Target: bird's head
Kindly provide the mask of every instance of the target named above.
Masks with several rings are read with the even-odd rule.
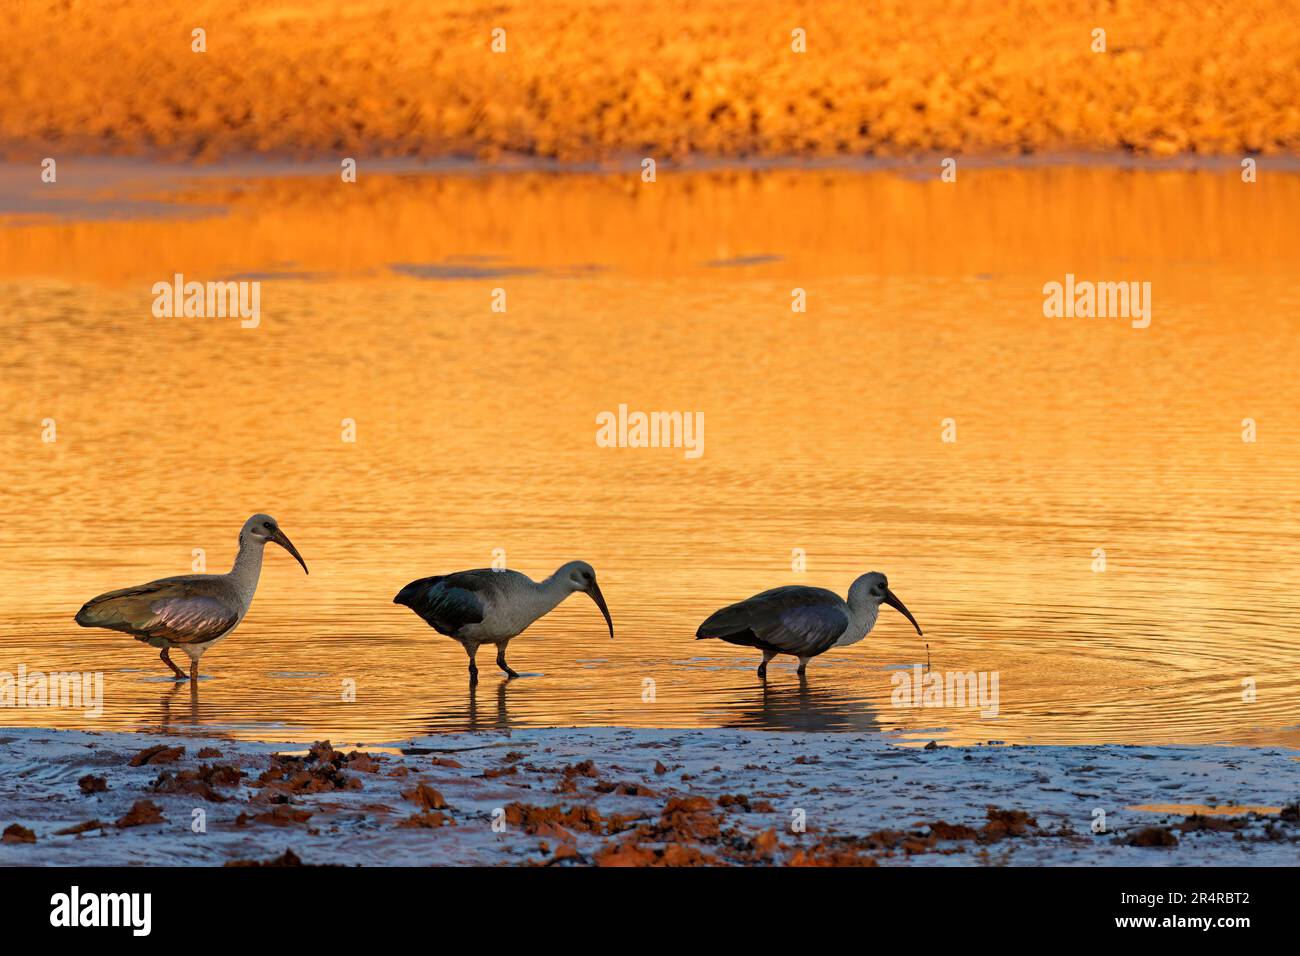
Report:
[[[882,573],[873,571],[861,576],[853,582],[849,594],[849,604],[854,605],[870,604],[876,607],[883,603],[899,611],[911,622],[919,635],[924,634],[911,613],[890,589],[886,576]]]
[[[594,569],[584,561],[571,561],[557,570],[555,578],[562,582],[570,591],[587,593],[599,609],[607,622],[611,639],[614,635],[611,617],[603,595],[597,583]]]
[[[309,573],[305,562],[288,537],[283,532],[274,518],[266,514],[259,513],[252,516],[245,522],[240,534],[241,543],[245,540],[250,540],[263,545],[268,541],[278,544],[290,553],[302,566],[305,573]]]

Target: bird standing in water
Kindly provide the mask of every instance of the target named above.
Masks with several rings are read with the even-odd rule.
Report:
[[[764,656],[756,674],[765,678],[768,661],[781,653],[799,658],[798,675],[805,675],[808,660],[835,647],[851,645],[863,639],[875,624],[881,603],[887,604],[902,613],[915,627],[919,636],[922,632],[914,617],[888,587],[886,575],[871,571],[857,578],[850,587],[847,601],[827,589],[804,586],[786,586],[769,590],[715,612],[698,629],[696,639],[718,639],[733,644],[758,648]]]
[[[470,684],[477,684],[476,652],[481,644],[496,644],[497,650],[496,665],[511,679],[519,676],[506,662],[505,653],[508,642],[557,606],[571,594],[579,591],[588,594],[604,616],[612,639],[614,635],[610,614],[591,566],[583,561],[573,561],[564,565],[543,581],[534,581],[521,573],[504,569],[475,569],[419,579],[408,584],[393,598],[393,603],[407,606],[440,633],[458,641],[468,653]]]
[[[134,587],[107,592],[88,601],[76,615],[75,622],[84,627],[99,627],[121,631],[160,650],[160,659],[182,680],[187,676],[169,657],[170,649],[181,649],[190,659],[189,679],[197,683],[199,659],[205,651],[232,632],[247,614],[257,587],[265,543],[274,542],[287,550],[307,571],[307,566],[293,544],[268,514],[255,514],[244,523],[239,536],[239,551],[232,569],[228,574],[194,574],[170,577]]]

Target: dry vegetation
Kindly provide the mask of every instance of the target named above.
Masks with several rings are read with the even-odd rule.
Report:
[[[1085,149],[1222,154],[1295,150],[1300,144],[1300,4],[1293,0],[1188,3],[1171,0],[1082,4],[1068,0],[833,0],[814,3],[718,0],[482,2],[318,0],[267,4],[225,0],[43,1],[9,4],[0,36],[0,149],[12,157],[63,151],[210,158],[237,155],[496,155],[504,151],[571,160],[625,154],[746,156],[899,154],[920,151],[1028,152]],[[191,53],[191,29],[207,30],[207,53]],[[1107,53],[1093,53],[1091,33],[1098,26],[1107,30]],[[793,28],[807,31],[807,53],[791,52]],[[489,49],[494,27],[506,29],[507,52]]]

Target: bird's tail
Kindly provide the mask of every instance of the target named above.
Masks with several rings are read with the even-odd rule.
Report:
[[[413,608],[416,602],[430,586],[440,580],[444,576],[440,575],[415,580],[404,586],[393,599],[393,603]]]
[[[83,627],[96,627],[117,628],[123,624],[128,612],[138,603],[139,591],[133,587],[119,590],[107,592],[87,601],[76,614],[75,619],[76,623]]]
[[[745,631],[749,628],[749,622],[744,610],[737,605],[731,605],[717,611],[704,621],[697,630],[696,639],[725,639],[737,633]]]

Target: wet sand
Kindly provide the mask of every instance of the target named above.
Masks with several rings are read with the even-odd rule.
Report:
[[[263,864],[708,866],[715,865],[1294,865],[1300,833],[1294,797],[1300,770],[1291,753],[1279,748],[1167,747],[1042,747],[900,748],[881,735],[586,729],[438,735],[375,748],[234,743],[226,739],[21,729],[0,731],[11,772],[0,778],[0,864],[219,865]],[[1223,804],[1242,812],[1214,813]]]
[[[923,0],[870,4],[833,0],[812,6],[768,2],[740,7],[725,0],[672,0],[649,7],[629,0],[590,4],[551,0],[515,6],[484,2],[279,3],[238,8],[213,0],[161,0],[143,7],[119,1],[67,8],[30,2],[7,12],[2,34],[0,140],[10,158],[103,154],[213,158],[246,155],[339,156],[497,156],[505,152],[577,160],[617,156],[822,156],[992,152],[1008,154],[1079,148],[1164,155],[1294,151],[1300,144],[1300,112],[1294,98],[1300,67],[1300,6],[1293,0],[1186,5],[1169,0],[1085,10],[1067,0]],[[206,30],[206,52],[192,51],[193,29]],[[1093,52],[1096,29],[1106,30],[1105,52]],[[493,52],[493,29],[504,30],[504,52]],[[806,53],[794,52],[794,30],[804,31]]]

